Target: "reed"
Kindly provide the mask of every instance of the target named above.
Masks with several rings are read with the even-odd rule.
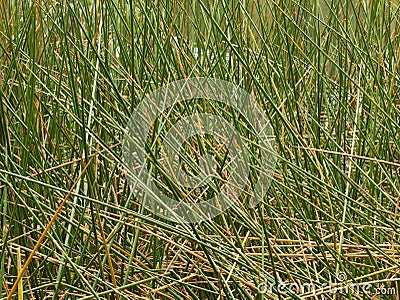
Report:
[[[24,299],[303,299],[315,297],[311,294],[277,289],[261,294],[258,287],[263,283],[327,283],[342,271],[349,282],[371,283],[374,287],[398,287],[399,258],[400,146],[399,5],[397,1],[313,1],[309,0],[243,1],[98,0],[66,1],[17,1],[3,0],[0,4],[0,217],[1,226],[0,257],[0,298],[17,299],[18,293],[9,293],[19,277]],[[123,169],[121,144],[128,119],[134,108],[153,90],[175,80],[198,76],[219,78],[236,84],[253,95],[262,106],[274,127],[278,163],[267,195],[255,208],[246,202],[240,211],[230,210],[210,220],[190,225],[176,224],[155,216],[142,207],[127,183]],[[368,299],[369,295],[333,293],[327,289],[321,289],[318,296],[327,299]],[[219,108],[200,98],[194,109],[213,111]],[[204,139],[201,151],[218,152],[214,142]],[[394,299],[394,295],[381,295],[382,299]],[[21,275],[19,261],[27,270]],[[160,188],[170,188],[160,180]],[[155,163],[155,173],[162,168]],[[229,122],[240,122],[228,116]]]

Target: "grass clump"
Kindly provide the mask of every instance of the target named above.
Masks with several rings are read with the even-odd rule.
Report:
[[[319,288],[314,293],[276,289],[277,283],[327,284],[340,273],[350,283],[371,283],[373,292],[386,287],[384,299],[394,299],[391,288],[398,292],[399,256],[400,147],[399,6],[398,1],[212,1],[84,0],[79,2],[57,1],[5,1],[0,3],[0,214],[2,238],[0,245],[0,296],[16,299],[18,293],[10,293],[19,273],[22,281],[19,290],[25,299],[252,299],[256,298],[303,299],[309,298],[344,299],[368,299],[373,296],[349,291],[338,294],[327,288]],[[122,167],[121,146],[125,127],[132,110],[153,90],[175,80],[199,76],[219,78],[237,84],[255,97],[269,117],[275,133],[278,163],[268,194],[256,207],[244,204],[242,210],[229,210],[214,219],[191,225],[175,224],[154,216],[142,207],[127,183]],[[260,293],[260,283],[276,286],[265,293]],[[19,260],[27,269],[22,275]],[[216,151],[210,141],[207,148]]]

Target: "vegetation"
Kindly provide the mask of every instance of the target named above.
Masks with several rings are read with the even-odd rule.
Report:
[[[198,0],[193,1],[147,0],[18,1],[4,0],[0,2],[0,218],[1,222],[0,293],[2,299],[172,299],[366,299],[374,296],[350,291],[332,292],[341,283],[371,283],[373,292],[386,290],[377,299],[396,299],[387,291],[394,287],[399,294],[400,203],[400,13],[397,1],[278,0],[274,1]],[[129,187],[123,170],[122,143],[125,127],[135,106],[155,89],[175,80],[199,76],[218,78],[237,84],[255,97],[269,117],[276,136],[277,166],[267,195],[256,207],[244,202],[241,211],[229,210],[213,219],[194,224],[177,224],[155,216],[144,208]],[[321,284],[314,292],[275,288],[260,292],[260,285],[284,283]],[[205,150],[218,152],[212,141]],[[199,99],[198,107],[210,105],[207,101]],[[333,286],[321,286],[333,281]]]

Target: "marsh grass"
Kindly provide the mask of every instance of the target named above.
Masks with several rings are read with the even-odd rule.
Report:
[[[17,292],[10,294],[18,274],[18,260],[28,267],[22,279],[24,299],[235,299],[274,298],[302,299],[315,296],[275,290],[272,294],[258,295],[257,286],[263,282],[325,283],[339,272],[344,272],[350,282],[375,282],[373,286],[398,286],[399,256],[400,146],[399,5],[392,1],[319,1],[319,6],[313,1],[177,1],[20,1],[3,0],[0,5],[0,158],[1,231],[0,296],[17,299]],[[211,220],[192,225],[178,225],[153,216],[130,191],[122,168],[121,143],[128,118],[137,104],[154,89],[174,80],[196,76],[215,77],[235,83],[254,95],[270,118],[275,131],[278,163],[267,197],[256,207],[244,203],[241,210],[231,210]],[[368,299],[366,295],[331,294],[327,289],[318,292],[328,299]],[[42,242],[37,242],[64,199],[64,205]],[[208,138],[204,151],[216,151]],[[36,244],[38,248],[28,261]],[[395,299],[388,295],[381,299]]]

